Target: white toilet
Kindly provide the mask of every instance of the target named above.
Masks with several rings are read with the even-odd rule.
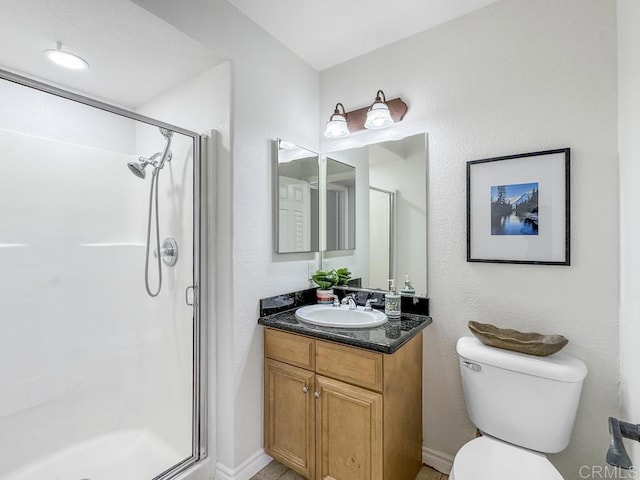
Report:
[[[467,443],[459,450],[454,459],[449,480],[564,480],[543,453],[555,453],[564,450],[569,442],[579,402],[583,381],[587,373],[586,365],[579,359],[559,353],[546,357],[538,357],[486,346],[474,337],[461,337],[457,343],[457,352],[460,358],[460,366],[467,411],[471,421],[484,435]]]

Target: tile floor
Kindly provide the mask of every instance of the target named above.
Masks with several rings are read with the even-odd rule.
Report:
[[[251,480],[306,480],[304,477],[273,460],[272,462],[255,475]],[[415,480],[447,480],[448,476],[430,468],[430,467],[423,466]]]

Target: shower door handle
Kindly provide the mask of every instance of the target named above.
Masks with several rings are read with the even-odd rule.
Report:
[[[197,287],[192,285],[185,288],[185,301],[186,305],[190,306],[194,306],[195,302],[195,295]],[[189,298],[189,293],[190,289],[192,292],[192,300],[190,303]]]

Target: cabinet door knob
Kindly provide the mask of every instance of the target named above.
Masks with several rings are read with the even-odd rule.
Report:
[[[319,392],[315,392],[314,394],[315,398],[320,398],[320,394]]]
[[[306,385],[302,387],[302,391],[303,393],[307,393],[308,391],[308,389]]]

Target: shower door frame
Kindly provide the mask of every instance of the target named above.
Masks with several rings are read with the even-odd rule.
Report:
[[[167,480],[174,477],[190,468],[206,458],[208,454],[208,342],[208,333],[206,317],[208,288],[206,262],[207,255],[202,253],[201,246],[206,244],[206,217],[202,215],[202,201],[206,196],[206,182],[202,181],[205,165],[205,157],[207,150],[207,137],[198,133],[85,96],[50,85],[0,68],[0,79],[21,85],[130,119],[173,131],[192,138],[193,146],[193,275],[194,284],[188,288],[193,287],[193,340],[192,439],[192,455],[150,480]]]

